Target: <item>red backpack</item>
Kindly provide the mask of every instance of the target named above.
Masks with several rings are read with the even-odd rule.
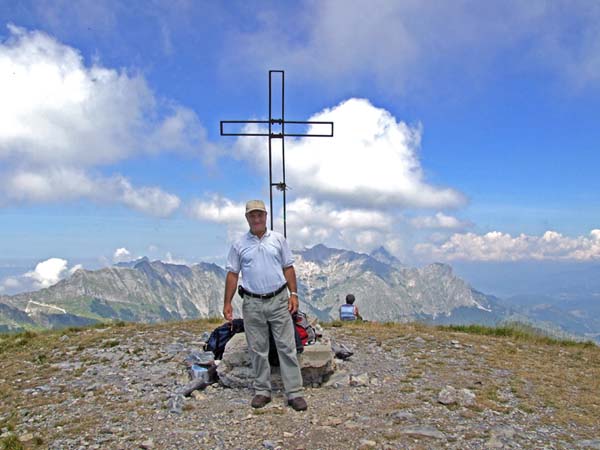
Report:
[[[293,316],[296,331],[303,345],[304,346],[314,344],[316,341],[317,335],[315,330],[313,326],[309,322],[305,313],[298,311]]]

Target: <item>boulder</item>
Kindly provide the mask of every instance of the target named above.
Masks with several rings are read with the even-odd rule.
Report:
[[[217,370],[219,377],[220,383],[227,387],[234,388],[251,388],[254,376],[248,351],[245,334],[239,333],[232,337],[226,346],[222,359],[219,364]],[[328,338],[314,344],[304,347],[304,352],[298,355],[304,386],[317,386],[328,380],[335,370],[334,353]],[[283,389],[279,367],[271,367],[272,389]]]
[[[462,389],[458,390],[451,386],[447,386],[443,389],[442,389],[438,395],[438,402],[442,404],[447,405],[458,404],[462,406],[468,406],[472,405],[475,401],[475,394],[467,389]]]

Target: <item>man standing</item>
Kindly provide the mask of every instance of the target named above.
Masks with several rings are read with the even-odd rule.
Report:
[[[259,200],[252,200],[246,203],[246,217],[250,230],[233,244],[228,254],[223,313],[226,320],[233,321],[232,300],[236,290],[240,271],[242,275],[240,290],[243,300],[244,327],[253,369],[255,373],[254,387],[255,393],[250,405],[255,408],[262,408],[271,401],[270,365],[268,360],[269,348],[269,329],[273,335],[280,363],[280,369],[288,404],[296,411],[307,410],[307,404],[302,395],[302,378],[297,358],[293,324],[291,314],[298,310],[298,299],[296,277],[293,265],[294,261],[286,240],[281,234],[266,229],[267,213],[264,203]]]

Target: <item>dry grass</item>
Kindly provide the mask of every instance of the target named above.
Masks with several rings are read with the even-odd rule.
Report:
[[[70,328],[58,331],[26,332],[0,336],[0,358],[2,358],[2,371],[0,371],[0,429],[4,428],[9,431],[27,428],[26,421],[29,417],[21,414],[24,410],[33,411],[42,409],[48,405],[67,404],[75,399],[85,402],[93,402],[98,411],[115,406],[106,399],[109,393],[102,389],[96,389],[93,398],[88,399],[85,392],[71,387],[33,395],[29,390],[47,384],[50,378],[58,376],[68,387],[69,381],[81,376],[87,367],[86,363],[100,361],[90,361],[84,354],[87,349],[111,349],[119,346],[131,337],[149,332],[157,332],[174,336],[181,332],[200,334],[215,327],[215,324],[223,321],[210,319],[165,323],[152,325],[116,323],[99,325],[87,328]],[[82,415],[77,421],[56,422],[50,430],[37,429],[35,438],[24,446],[13,434],[0,441],[0,450],[5,449],[36,448],[40,442],[51,442],[58,437],[75,437],[87,431],[96,429],[104,424],[101,414]],[[51,364],[64,361],[68,353],[83,363],[83,367],[67,372],[62,371]],[[136,412],[140,415],[153,414],[152,410],[146,411],[131,401],[131,404],[121,403],[120,407]],[[132,353],[139,354],[145,350],[137,346]]]
[[[477,403],[471,407],[474,411],[488,409],[505,413],[517,408],[524,412],[541,414],[543,423],[557,426],[573,424],[594,430],[600,422],[600,348],[592,343],[552,339],[523,329],[508,327],[497,329],[477,326],[471,327],[433,327],[417,323],[403,324],[387,324],[344,322],[338,327],[350,335],[370,339],[374,338],[387,349],[395,339],[401,339],[397,345],[406,347],[405,355],[411,357],[411,364],[402,383],[410,384],[416,381],[421,382],[425,373],[431,376],[419,387],[422,393],[431,387],[438,389],[446,384],[459,388],[464,387],[473,390],[477,396]],[[470,351],[459,351],[449,348],[432,355],[401,343],[410,341],[406,337],[419,337],[424,340],[426,349],[446,344],[455,339]],[[498,392],[507,392],[513,399],[502,398]]]

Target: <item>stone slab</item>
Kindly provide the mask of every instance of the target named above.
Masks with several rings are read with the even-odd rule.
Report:
[[[221,384],[233,388],[251,388],[254,376],[244,333],[238,333],[228,342],[217,370]],[[318,343],[305,347],[303,353],[299,355],[299,360],[304,386],[319,386],[326,381],[335,372],[334,354],[330,344],[328,340],[326,343]],[[282,385],[278,367],[272,367],[272,389],[282,389]]]

